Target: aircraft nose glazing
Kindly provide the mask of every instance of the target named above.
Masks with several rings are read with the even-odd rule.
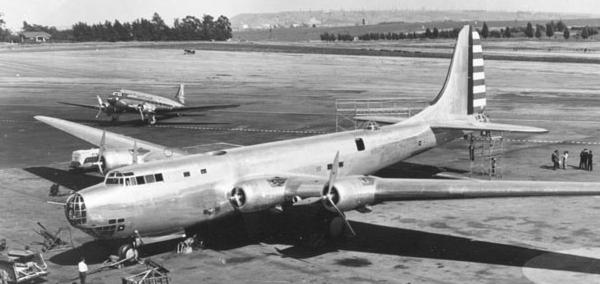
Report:
[[[79,194],[76,193],[69,197],[66,203],[65,208],[65,212],[67,220],[69,221],[71,225],[76,226],[85,224],[87,220],[87,215],[86,208],[83,197]]]

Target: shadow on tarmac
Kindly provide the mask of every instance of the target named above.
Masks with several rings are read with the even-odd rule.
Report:
[[[384,178],[441,178],[435,175],[437,174],[446,172],[455,173],[459,175],[468,173],[468,171],[457,169],[441,167],[432,166],[430,165],[418,164],[407,162],[400,162],[395,164],[376,172],[373,175]]]
[[[303,261],[316,256],[343,251],[351,251],[429,259],[447,260],[519,267],[524,267],[594,274],[600,274],[600,259],[593,258],[493,242],[473,240],[469,238],[429,232],[384,226],[368,223],[349,221],[356,232],[357,236],[327,242],[325,245],[315,248],[299,245],[297,240],[284,233],[270,235],[260,240],[275,246],[275,252],[266,254],[292,258]],[[239,214],[225,219],[221,222],[203,225],[194,229],[204,232],[211,232],[207,238],[208,248],[214,250],[229,250],[254,244],[258,241],[248,237],[247,223]],[[75,265],[83,252],[89,264],[102,263],[112,253],[116,252],[118,245],[105,242],[93,241],[54,256],[49,261],[62,265]],[[141,257],[148,257],[175,250],[177,240],[144,246]],[[269,219],[267,226],[278,226],[279,223]],[[277,249],[277,245],[292,245],[284,249]],[[286,218],[289,227],[297,225]],[[346,266],[355,266],[353,262]]]
[[[600,274],[600,259],[566,254],[505,244],[483,241],[478,241],[467,238],[407,229],[389,227],[359,222],[349,221],[356,232],[358,236],[346,240],[330,244],[319,250],[313,250],[297,246],[293,246],[279,251],[282,256],[303,259],[339,250],[363,252],[421,258],[437,259],[522,267],[556,270],[594,274]]]
[[[87,174],[87,173],[67,171],[65,170],[48,167],[41,166],[39,167],[32,167],[24,168],[24,170],[35,175],[64,187],[77,191],[96,184],[101,182],[105,179],[100,176]]]

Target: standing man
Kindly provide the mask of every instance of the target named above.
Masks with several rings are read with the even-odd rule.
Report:
[[[585,157],[587,149],[583,149],[580,153],[580,158],[579,169],[584,169],[587,163],[585,160]]]
[[[472,136],[471,137],[469,145],[469,159],[470,161],[474,161],[475,151],[474,142]]]
[[[81,284],[85,284],[86,276],[88,269],[88,268],[85,262],[85,258],[83,257],[81,257],[81,259],[79,263],[78,262],[78,267],[80,282]]]
[[[559,154],[558,150],[556,150],[552,153],[551,158],[551,160],[553,164],[553,170],[557,170],[555,169],[559,168]]]
[[[567,165],[568,156],[568,154],[569,156],[568,151],[564,151],[562,157],[562,166],[563,170],[565,170]]]
[[[587,169],[588,171],[592,171],[593,169],[593,155],[591,150],[590,150],[587,155]]]

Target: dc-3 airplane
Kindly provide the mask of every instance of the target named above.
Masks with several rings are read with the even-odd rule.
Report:
[[[122,257],[135,254],[142,245],[183,237],[187,228],[221,220],[234,213],[249,214],[270,210],[319,206],[323,212],[331,212],[315,222],[327,225],[323,233],[335,237],[345,231],[349,234],[354,232],[343,212],[353,210],[368,212],[370,206],[386,201],[473,198],[578,195],[600,195],[599,184],[567,182],[443,180],[435,179],[386,179],[368,175],[376,171],[474,131],[491,131],[543,133],[545,129],[523,126],[493,123],[481,115],[486,106],[482,48],[478,33],[466,25],[459,34],[447,77],[443,88],[430,105],[415,116],[399,122],[385,118],[380,122],[389,124],[380,127],[328,134],[240,147],[206,153],[190,155],[158,145],[56,118],[36,116],[36,119],[96,145],[103,139],[106,147],[131,147],[135,144],[134,151],[121,153],[121,159],[136,159],[137,148],[143,149],[155,159],[141,164],[133,164],[108,172],[104,182],[84,189],[70,196],[65,205],[66,217],[71,225],[98,239],[120,240],[124,244],[119,250]]]
[[[239,107],[239,105],[233,104],[195,106],[185,106],[184,84],[180,84],[179,88],[175,96],[175,100],[160,96],[141,92],[122,89],[111,94],[105,102],[97,95],[98,105],[88,105],[65,102],[60,102],[61,104],[98,110],[96,118],[99,118],[102,113],[111,117],[111,121],[118,121],[121,114],[126,113],[139,113],[141,120],[146,122],[151,125],[157,124],[157,116],[167,117],[170,116],[179,116],[181,113],[191,111],[203,111],[228,108]]]

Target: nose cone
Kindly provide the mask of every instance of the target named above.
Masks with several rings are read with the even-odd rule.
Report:
[[[87,220],[87,213],[86,208],[83,197],[80,194],[76,193],[69,197],[66,203],[65,207],[65,211],[66,217],[70,224],[75,227],[79,227],[82,225],[86,224]]]

